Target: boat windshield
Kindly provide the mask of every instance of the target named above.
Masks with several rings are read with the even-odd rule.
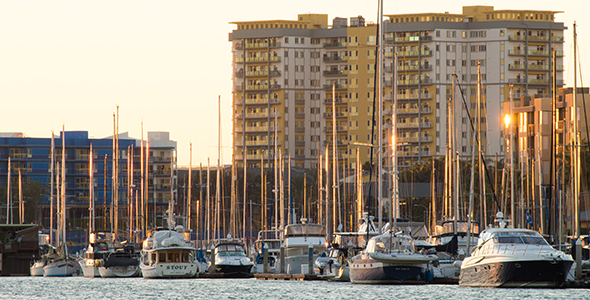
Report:
[[[373,252],[388,253],[390,249],[394,250],[400,250],[402,251],[407,250],[413,253],[414,247],[413,240],[407,236],[396,236],[386,235],[382,235],[371,238],[368,243],[366,248],[366,252]]]
[[[455,221],[446,221],[441,224],[436,225],[435,228],[435,235],[442,235],[448,233],[454,233],[454,227]],[[457,226],[457,232],[460,233],[466,233],[468,230],[468,222],[464,221],[458,221],[456,222]],[[472,222],[471,227],[471,233],[476,237],[479,233],[479,226],[476,222]]]
[[[295,225],[290,225],[285,228],[285,233],[287,237],[296,236],[312,236],[323,237],[326,235],[326,231],[325,226],[321,225],[313,224],[297,224]]]
[[[241,245],[235,244],[229,244],[225,245],[221,245],[217,246],[215,250],[217,256],[245,256],[245,252],[243,247]]]
[[[546,240],[541,236],[537,234],[525,232],[503,232],[493,236],[494,243],[499,244],[523,244],[536,245],[549,246]]]

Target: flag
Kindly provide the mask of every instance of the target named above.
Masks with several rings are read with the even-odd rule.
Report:
[[[526,212],[526,221],[532,228],[533,224],[533,221],[529,213],[530,212]]]

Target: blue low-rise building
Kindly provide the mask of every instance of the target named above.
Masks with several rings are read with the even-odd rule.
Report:
[[[58,171],[61,172],[62,154],[62,141],[65,141],[65,175],[66,187],[65,192],[68,230],[84,230],[88,228],[90,196],[90,155],[93,162],[93,184],[96,222],[96,230],[111,231],[110,219],[114,197],[113,178],[113,137],[97,138],[89,138],[87,131],[66,131],[54,136],[54,211],[50,213],[51,199],[51,165],[52,137],[44,138],[27,137],[20,133],[0,133],[0,223],[38,223],[44,228],[49,228],[51,214],[56,215],[55,202],[60,193],[57,189]],[[162,225],[162,218],[168,207],[170,199],[176,199],[176,142],[169,140],[169,132],[147,132],[148,139],[143,142],[143,161],[144,171],[142,175],[142,140],[129,137],[127,133],[118,135],[118,202],[119,230],[128,230],[129,208],[133,208],[133,225],[142,222],[149,228]],[[24,222],[19,217],[19,171],[20,169],[25,206]],[[12,216],[8,215],[6,190],[9,168],[10,161]],[[37,192],[31,187],[36,185],[41,187]],[[133,173],[127,172],[132,165]],[[92,144],[92,154],[89,152]]]

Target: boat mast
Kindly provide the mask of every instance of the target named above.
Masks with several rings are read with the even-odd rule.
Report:
[[[188,208],[187,213],[187,229],[190,234],[191,230],[191,222],[192,214],[191,216],[192,204],[191,202],[192,198],[192,142],[189,142],[189,162],[188,183],[188,189],[187,204]],[[189,235],[189,239],[190,241],[190,237]]]
[[[91,234],[95,228],[95,222],[94,199],[94,191],[93,184],[94,180],[93,173],[94,169],[93,160],[93,150],[92,143],[90,144],[89,159],[89,196],[90,200],[89,207],[90,220],[89,221],[89,234]]]
[[[221,238],[220,233],[220,215],[221,207],[220,209],[221,197],[221,181],[220,183],[221,176],[220,172],[221,170],[220,166],[221,146],[221,115],[220,100],[220,96],[218,96],[218,153],[216,179],[216,217],[216,224],[217,238]]]
[[[335,115],[335,87],[336,81],[333,81],[332,90],[332,215],[330,227],[329,238],[331,242],[333,234],[336,230],[336,202],[337,197],[336,193],[337,185],[336,179],[337,181],[337,138],[336,131],[337,129]]]
[[[208,156],[207,162],[208,160],[207,169],[207,182],[206,197],[207,195],[206,204],[206,215],[205,219],[206,223],[207,239],[207,246],[211,245],[210,244],[211,236],[210,232],[211,228],[211,218],[212,214],[211,209],[210,188],[210,159]]]
[[[146,230],[145,221],[147,217],[146,211],[145,192],[144,187],[145,189],[144,180],[145,176],[144,175],[144,168],[145,164],[144,159],[144,145],[143,124],[143,120],[141,120],[141,132],[140,155],[140,185],[141,191],[140,195],[141,199],[141,213],[138,217],[140,220],[140,227],[142,238],[145,237]]]
[[[481,66],[480,61],[478,61],[477,82],[477,101],[476,105],[477,109],[476,112],[477,120],[476,125],[476,129],[477,145],[478,149],[477,151],[478,155],[480,178],[480,190],[479,188],[480,195],[479,199],[480,203],[480,218],[481,222],[484,226],[488,223],[486,221],[485,196],[485,178],[484,180],[483,162],[481,142],[481,138],[480,134],[481,130],[481,70]]]
[[[390,223],[392,219],[393,221],[391,231],[395,232],[397,228],[397,219],[399,216],[399,184],[397,158],[397,53],[393,52],[393,70],[392,85],[394,93],[392,99],[392,119],[391,123],[392,128],[391,132],[392,138],[391,136],[392,165],[392,195],[392,199],[390,217]]]
[[[66,177],[65,179],[66,170],[66,166],[65,159],[66,161],[65,138],[65,125],[62,125],[62,156],[61,189],[61,206],[62,204],[61,210],[62,214],[61,223],[61,228],[63,239],[62,246],[64,250],[67,258],[66,234],[65,222],[66,216],[66,208],[65,185]]]
[[[18,176],[19,182],[19,222],[20,224],[24,224],[24,210],[22,194],[22,182],[21,169],[19,169],[19,178]]]
[[[11,176],[11,158],[9,155],[8,160],[8,165],[7,186],[7,213],[6,224],[13,224],[12,215],[13,215],[12,210],[12,206],[11,195],[10,190],[11,190],[10,186]]]
[[[573,102],[573,111],[571,115],[573,124],[574,145],[572,153],[572,159],[571,166],[572,164],[573,187],[573,195],[575,224],[575,235],[576,239],[580,234],[579,198],[580,189],[579,185],[580,175],[579,171],[580,161],[580,150],[578,120],[577,88],[577,44],[576,21],[573,24],[573,37],[574,59],[574,79]],[[559,232],[559,237],[561,236],[561,232]]]
[[[54,242],[53,222],[54,200],[54,167],[55,157],[54,152],[55,148],[54,139],[54,133],[52,129],[51,134],[51,148],[50,153],[51,157],[50,170],[50,245],[55,245]]]
[[[513,130],[514,123],[513,116],[514,118],[513,111],[513,87],[514,86],[510,85],[510,117],[509,119],[511,122],[509,129],[510,131],[510,148],[509,146],[510,154],[510,180],[511,184],[510,186],[511,194],[510,198],[511,208],[511,222],[513,226],[516,226],[515,219],[514,191],[514,148],[513,150],[514,145]]]
[[[377,187],[378,219],[378,233],[382,234],[382,216],[383,218],[382,205],[383,196],[382,187],[383,155],[383,94],[383,25],[383,0],[379,0],[379,21],[378,19],[379,26],[377,27],[378,33],[378,44],[377,48],[378,52],[377,76],[378,106],[378,154],[378,183]]]
[[[273,188],[274,198],[274,229],[278,231],[278,195],[279,191],[278,186],[278,156],[277,129],[277,114],[276,107],[275,109],[274,132],[274,142],[275,140],[274,147],[274,184]]]

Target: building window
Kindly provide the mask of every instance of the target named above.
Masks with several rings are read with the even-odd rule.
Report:
[[[289,38],[288,37],[284,37],[284,43],[287,44],[289,43]]]

